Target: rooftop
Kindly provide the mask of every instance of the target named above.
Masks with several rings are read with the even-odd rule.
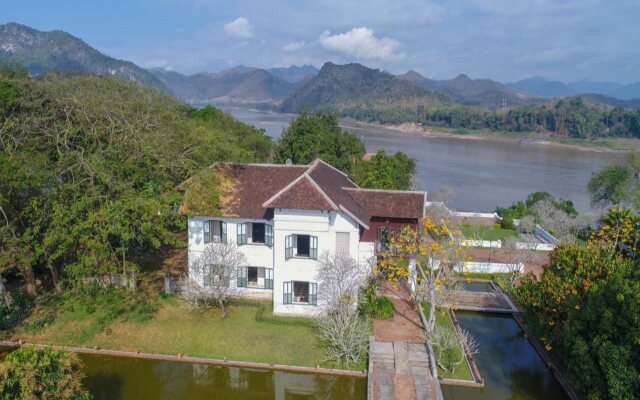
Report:
[[[206,215],[258,219],[271,219],[274,208],[343,211],[368,230],[371,217],[384,217],[418,219],[424,217],[425,192],[361,189],[341,171],[319,159],[308,165],[249,164],[227,163],[215,163],[206,170],[184,182],[181,186],[185,191],[185,199],[180,209],[182,213],[189,215]]]

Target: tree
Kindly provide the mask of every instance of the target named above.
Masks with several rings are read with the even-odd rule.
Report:
[[[275,163],[284,163],[289,159],[296,164],[308,164],[317,158],[321,158],[328,163],[346,173],[350,173],[354,162],[362,158],[365,153],[364,143],[353,134],[343,130],[338,126],[338,114],[320,112],[313,114],[303,111],[292,120],[280,138],[275,150],[274,159]]]
[[[519,232],[527,234],[531,234],[534,233],[536,226],[535,219],[533,216],[529,215],[525,215],[520,219],[520,223],[517,228]]]
[[[325,361],[342,365],[348,368],[357,365],[363,361],[368,351],[369,337],[371,333],[371,323],[369,319],[358,315],[358,314],[343,307],[338,309],[333,309],[326,315],[321,317],[316,321],[316,325],[318,332],[318,339],[324,348],[325,354]]]
[[[351,176],[354,181],[359,185],[366,188],[397,190],[407,190],[411,188],[412,184],[411,180],[416,170],[416,161],[402,152],[398,152],[388,156],[384,150],[380,150],[369,160],[358,160]]]
[[[604,207],[622,205],[628,198],[628,188],[631,178],[629,169],[625,165],[613,164],[593,174],[588,183],[588,190],[590,194],[592,205]]]
[[[231,296],[236,290],[232,283],[238,276],[238,269],[246,266],[247,262],[244,254],[239,250],[234,242],[227,243],[211,243],[206,246],[199,257],[189,266],[189,276],[182,282],[181,295],[190,307],[198,307],[216,305],[220,306],[223,319],[227,314],[226,304]]]
[[[640,397],[640,346],[638,346],[638,336],[640,332],[640,275],[636,267],[630,267],[614,274],[604,283],[594,287],[588,294],[583,306],[569,308],[569,313],[563,331],[563,341],[568,362],[568,369],[578,389],[587,399],[628,399]]]
[[[331,310],[346,308],[352,310],[357,302],[359,289],[370,275],[372,268],[368,265],[359,265],[358,261],[351,257],[345,253],[332,253],[325,251],[318,260],[319,266],[316,278],[320,300]]]
[[[601,218],[600,223],[600,229],[592,234],[590,241],[595,244],[606,247],[611,249],[611,252],[618,252],[624,256],[628,256],[634,259],[637,258],[638,247],[640,244],[640,217],[634,216],[630,210],[619,207],[613,207],[606,212]]]
[[[9,354],[0,364],[0,399],[50,400],[83,400],[91,398],[90,394],[82,386],[82,381],[81,363],[76,355],[60,350],[55,350],[50,347],[40,350],[33,346],[24,346]]]
[[[460,334],[451,326],[437,324],[431,333],[425,335],[425,339],[432,347],[436,363],[439,367],[449,372],[454,373],[457,366],[463,363],[466,359],[466,353],[463,349],[468,350],[469,354],[477,354],[479,345],[476,339],[467,330],[461,330]]]
[[[508,286],[503,289],[510,292],[515,286],[516,281],[528,263],[530,263],[535,256],[535,251],[524,246],[519,246],[518,241],[513,238],[508,238],[503,244],[502,248],[500,249],[501,257],[504,260],[508,270],[508,281],[506,282]]]
[[[396,251],[385,254],[378,268],[378,273],[383,273],[391,281],[406,283],[410,274],[408,264],[411,260],[415,260],[419,273],[416,295],[420,301],[427,301],[429,305],[426,330],[428,334],[434,330],[436,312],[438,308],[450,308],[461,283],[455,273],[464,272],[465,248],[459,244],[464,236],[447,213],[433,213],[431,209],[429,214],[425,217],[417,229],[405,227],[391,237],[391,246]],[[409,298],[414,297],[413,293],[405,293]]]
[[[449,205],[455,196],[455,190],[451,186],[446,185],[442,186],[436,191],[431,194],[431,201],[436,202],[442,202],[445,206]]]

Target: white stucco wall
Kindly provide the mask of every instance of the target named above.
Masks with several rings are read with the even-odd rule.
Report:
[[[203,222],[207,220],[221,220],[227,223],[227,240],[237,242],[237,224],[248,222],[259,222],[273,225],[273,247],[260,244],[246,244],[238,247],[244,253],[250,266],[273,268],[274,290],[262,289],[240,288],[238,294],[254,298],[273,299],[274,313],[280,315],[314,316],[323,312],[324,306],[318,295],[318,306],[301,304],[283,304],[283,282],[296,281],[318,283],[318,260],[296,257],[285,260],[285,237],[294,234],[314,236],[318,238],[318,258],[325,252],[336,253],[336,232],[349,233],[349,255],[359,261],[363,268],[374,253],[373,243],[363,243],[359,241],[359,225],[351,218],[342,212],[306,210],[275,209],[273,221],[230,218],[200,217],[190,217],[188,221],[189,251],[189,266],[199,256],[204,248]],[[236,286],[235,280],[231,285]]]

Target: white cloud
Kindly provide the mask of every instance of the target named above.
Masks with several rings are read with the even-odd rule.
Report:
[[[228,23],[224,25],[224,32],[229,35],[235,37],[247,39],[253,37],[253,27],[250,23],[249,20],[243,17],[239,17],[233,21]]]
[[[323,32],[318,39],[319,43],[326,49],[333,52],[340,53],[360,59],[367,60],[380,60],[385,61],[405,58],[407,54],[396,52],[400,44],[397,40],[387,37],[379,38],[375,37],[373,29],[362,27],[360,28],[354,28],[350,31],[343,33],[333,35],[328,31]]]
[[[284,50],[289,51],[297,51],[307,47],[308,44],[306,42],[302,41],[300,42],[291,42],[284,46]]]

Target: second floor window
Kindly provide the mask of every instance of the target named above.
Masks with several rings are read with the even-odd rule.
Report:
[[[221,221],[212,220],[208,220],[203,222],[204,243],[221,242],[227,242],[227,227],[225,222]]]
[[[273,246],[273,226],[265,223],[254,223],[248,222],[246,223],[239,223],[237,226],[237,245],[254,244],[264,244],[268,246]]]
[[[318,240],[316,236],[304,235],[289,235],[285,237],[285,259],[296,257],[304,258],[317,259],[318,249]]]

